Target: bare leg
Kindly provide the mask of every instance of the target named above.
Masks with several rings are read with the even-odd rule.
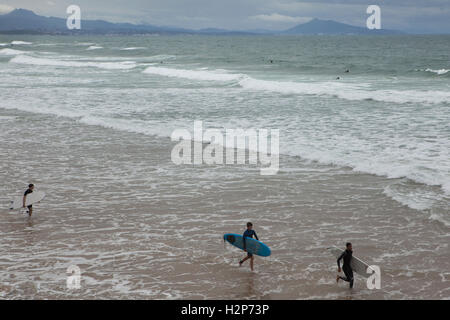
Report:
[[[32,214],[32,210],[33,211],[32,207],[28,209],[29,211],[29,215],[31,218]]]
[[[247,256],[239,262],[239,266],[241,266],[245,261],[249,259],[249,257]]]
[[[250,261],[250,265],[251,271],[254,271],[254,267],[253,269],[254,263],[254,258],[255,257],[251,256]]]

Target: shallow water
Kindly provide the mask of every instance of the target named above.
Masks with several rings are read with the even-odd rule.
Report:
[[[381,59],[378,51],[369,50],[366,37],[189,37],[22,37],[0,37],[0,42],[29,41],[0,49],[0,148],[0,201],[7,208],[9,199],[21,193],[31,180],[48,197],[38,205],[32,218],[3,210],[1,232],[0,295],[6,298],[131,298],[160,299],[195,298],[240,299],[251,298],[324,299],[450,298],[449,199],[449,73],[426,71],[448,69],[449,37],[376,37],[374,46],[389,52],[391,59]],[[259,167],[245,165],[205,166],[177,166],[169,160],[173,144],[168,137],[175,128],[192,128],[194,120],[203,120],[206,128],[280,128],[281,171],[275,176],[261,176]],[[332,245],[342,246],[347,240],[354,243],[355,255],[372,264],[380,265],[382,272],[382,290],[368,290],[360,276],[353,291],[335,283],[336,264],[325,248]],[[273,248],[271,258],[256,258],[256,272],[236,266],[243,253],[223,244],[222,233],[243,231],[246,221],[252,221],[261,240]],[[78,264],[82,273],[80,290],[66,289],[67,267]],[[345,40],[353,44],[352,50],[346,49]]]
[[[2,118],[15,125],[2,124],[2,146],[10,152],[1,154],[2,195],[18,193],[29,180],[49,194],[41,204],[37,204],[32,218],[3,210],[1,227],[1,248],[5,253],[0,261],[3,298],[142,298],[146,299],[193,298],[243,299],[248,298],[286,299],[309,298],[367,299],[380,298],[448,298],[448,228],[438,221],[430,220],[426,211],[413,210],[387,197],[383,191],[386,185],[395,185],[403,182],[354,172],[349,169],[317,164],[291,157],[281,157],[281,172],[274,176],[260,176],[258,167],[234,166],[176,166],[170,162],[170,140],[81,124],[69,119],[11,111],[2,111]],[[382,290],[371,291],[365,288],[365,279],[358,277],[354,292],[349,292],[345,285],[335,285],[336,260],[324,249],[331,245],[343,243],[348,240],[353,241],[356,255],[382,268]],[[269,258],[256,258],[256,271],[253,275],[246,265],[239,269],[237,262],[242,256],[241,252],[229,246],[224,247],[221,235],[227,232],[242,232],[247,220],[253,221],[259,238],[271,246],[273,253]],[[79,266],[82,272],[81,289],[73,291],[66,289],[66,269],[73,264]],[[3,195],[1,201],[6,207],[8,198]]]

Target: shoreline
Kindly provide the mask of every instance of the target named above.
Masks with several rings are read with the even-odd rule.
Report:
[[[280,172],[274,176],[259,176],[259,169],[242,166],[176,166],[170,163],[171,138],[159,138],[83,124],[70,119],[13,110],[0,109],[1,117],[15,116],[13,126],[3,126],[2,147],[13,152],[0,156],[4,173],[0,202],[4,203],[30,179],[48,195],[45,201],[37,206],[31,219],[3,212],[0,230],[4,238],[0,248],[12,252],[0,260],[2,288],[0,294],[4,297],[43,298],[232,299],[361,299],[412,298],[426,290],[426,298],[448,298],[445,273],[449,266],[445,258],[447,226],[423,216],[423,212],[405,207],[383,193],[384,186],[393,180],[368,174],[354,172],[350,169],[318,164],[286,156],[280,156]],[[364,288],[362,278],[357,279],[355,292],[350,293],[344,285],[335,285],[335,258],[320,250],[330,245],[342,245],[349,237],[354,244],[355,254],[364,260],[383,264],[382,271],[385,276],[382,290],[373,292]],[[261,240],[270,245],[274,255],[267,259],[257,258],[255,263],[256,273],[249,273],[248,265],[239,269],[236,265],[242,253],[229,247],[223,250],[222,234],[228,232],[240,233],[248,220],[252,221]],[[78,293],[65,290],[65,269],[72,264],[79,265],[82,271],[82,288]],[[30,136],[23,134],[25,128],[34,133]],[[433,292],[425,289],[431,280]]]
[[[292,159],[288,162],[297,161],[303,164],[308,164],[322,166],[350,171],[356,174],[368,175],[393,182],[385,186],[387,188],[398,183],[405,183],[410,186],[421,188],[427,188],[441,195],[441,199],[450,199],[450,195],[446,194],[443,189],[443,185],[431,185],[411,179],[405,176],[395,177],[390,177],[386,174],[380,174],[359,170],[349,165],[344,165],[305,158],[299,155],[294,155],[280,152],[277,154],[281,157]],[[67,121],[75,123],[78,125],[90,127],[91,126],[107,130],[111,130],[133,135],[141,135],[160,141],[160,143],[170,145],[172,149],[179,142],[183,140],[172,141],[170,137],[126,129],[112,125],[85,122],[79,121],[83,116],[76,117],[72,116],[64,116],[54,113],[42,113],[13,108],[0,108],[0,113],[4,112],[14,114],[6,117],[15,117],[15,111],[24,115],[30,113],[39,116],[50,116],[56,119],[63,118]],[[424,211],[431,211],[433,208],[423,208],[412,206],[408,203],[396,198],[385,189],[385,194],[391,199],[413,210]],[[258,154],[258,160],[260,157],[260,152],[251,151],[247,148],[243,149],[233,148],[236,150],[244,150],[246,162],[245,166],[249,166],[258,170],[262,168],[259,164],[259,159],[257,167],[248,163],[249,154],[254,153]],[[223,148],[223,163],[226,163],[226,150],[229,149],[219,144],[213,144],[215,146],[222,146]],[[194,157],[194,144],[197,142],[194,137],[191,139],[192,161]],[[448,227],[450,226],[450,221],[448,221],[437,218],[436,220]],[[203,141],[202,151],[204,151],[205,147],[212,144],[208,141]],[[278,171],[285,172],[288,170],[280,166]],[[208,129],[210,128],[203,128],[203,132]],[[208,165],[202,162],[201,166]],[[228,164],[219,164],[229,166]],[[191,134],[195,131],[191,130]],[[235,150],[235,158],[237,152]],[[2,116],[0,115],[0,121]]]

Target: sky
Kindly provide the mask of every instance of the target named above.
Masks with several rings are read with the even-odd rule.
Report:
[[[40,15],[60,17],[67,17],[66,9],[69,5],[76,4],[81,8],[81,19],[101,19],[113,22],[120,22],[143,23],[164,26],[180,27],[193,29],[210,28],[219,28],[231,30],[283,30],[308,21],[314,18],[333,20],[353,25],[364,27],[369,16],[366,12],[368,5],[378,5],[381,10],[381,28],[420,33],[450,33],[450,0],[294,0],[0,0],[0,13],[6,13],[15,8],[22,8],[31,10]]]

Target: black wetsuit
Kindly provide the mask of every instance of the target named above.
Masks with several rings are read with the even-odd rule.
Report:
[[[247,229],[243,234],[243,243],[244,251],[246,248],[246,237],[252,238],[254,234],[256,240],[259,240],[255,231],[253,230],[249,230]],[[246,254],[250,257],[253,255],[250,253]]]
[[[33,192],[31,189],[27,189],[24,194],[24,197]],[[29,204],[28,209],[32,208],[32,205],[30,205]]]
[[[340,268],[340,262],[341,258],[343,260],[343,264],[342,269],[345,275],[345,277],[338,277],[341,279],[350,283],[350,288],[353,288],[353,284],[354,280],[352,268],[351,269],[352,251],[350,250],[345,250],[339,257],[337,260],[338,268]]]

